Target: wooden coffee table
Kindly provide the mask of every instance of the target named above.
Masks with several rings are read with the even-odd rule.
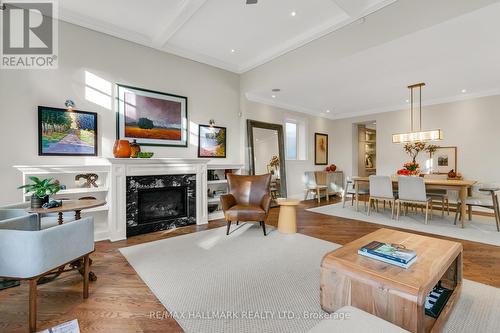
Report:
[[[350,305],[372,314],[412,332],[438,332],[446,321],[454,305],[460,294],[462,282],[462,247],[460,243],[386,229],[379,230],[363,237],[325,255],[321,264],[321,307],[327,312],[331,313],[346,305]],[[401,244],[407,248],[417,250],[417,262],[407,269],[402,268],[362,256],[357,253],[358,249],[372,241]],[[426,297],[440,280],[443,287],[454,290],[446,305],[437,319],[425,315],[424,305]]]

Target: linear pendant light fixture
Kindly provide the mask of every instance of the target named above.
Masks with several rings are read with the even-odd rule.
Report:
[[[425,83],[419,83],[408,86],[408,89],[410,89],[410,98],[411,102],[410,113],[411,132],[396,134],[392,134],[392,143],[398,143],[421,142],[443,140],[443,134],[441,129],[429,130],[422,131],[422,89],[425,85]],[[419,89],[419,106],[418,110],[419,118],[419,130],[415,132],[414,125],[414,89]]]

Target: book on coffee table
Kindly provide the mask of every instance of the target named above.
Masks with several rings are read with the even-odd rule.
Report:
[[[416,251],[407,249],[400,245],[396,244],[392,244],[375,241],[373,241],[368,244],[360,248],[358,251],[359,254],[370,258],[378,260],[401,267],[406,268],[410,267],[417,259],[416,255]]]

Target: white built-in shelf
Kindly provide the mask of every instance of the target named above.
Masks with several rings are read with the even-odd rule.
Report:
[[[107,211],[109,210],[109,206],[107,205],[103,205],[105,206],[93,207],[95,208],[86,209],[81,212],[85,213],[98,212]]]
[[[220,203],[220,197],[216,197],[212,198],[208,198],[207,202],[210,203]]]
[[[55,194],[57,195],[72,194],[98,193],[96,192],[108,192],[108,188],[106,187],[96,187],[98,188],[92,187],[94,188],[73,188],[62,190],[61,190]],[[26,195],[24,196],[30,196],[33,194],[29,192],[24,194]]]
[[[208,164],[207,167],[210,170],[230,170],[228,169],[236,170],[241,169],[245,166],[242,164]]]
[[[211,220],[215,220],[224,218],[224,214],[222,210],[218,210],[208,214],[208,219]]]
[[[207,184],[223,184],[227,183],[227,179],[222,179],[220,180],[211,180],[207,181]]]

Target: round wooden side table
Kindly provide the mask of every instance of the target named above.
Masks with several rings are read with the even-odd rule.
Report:
[[[279,199],[276,201],[280,207],[279,217],[278,222],[278,232],[286,234],[293,234],[297,232],[296,215],[296,206],[298,206],[300,202],[299,200],[285,199]]]

